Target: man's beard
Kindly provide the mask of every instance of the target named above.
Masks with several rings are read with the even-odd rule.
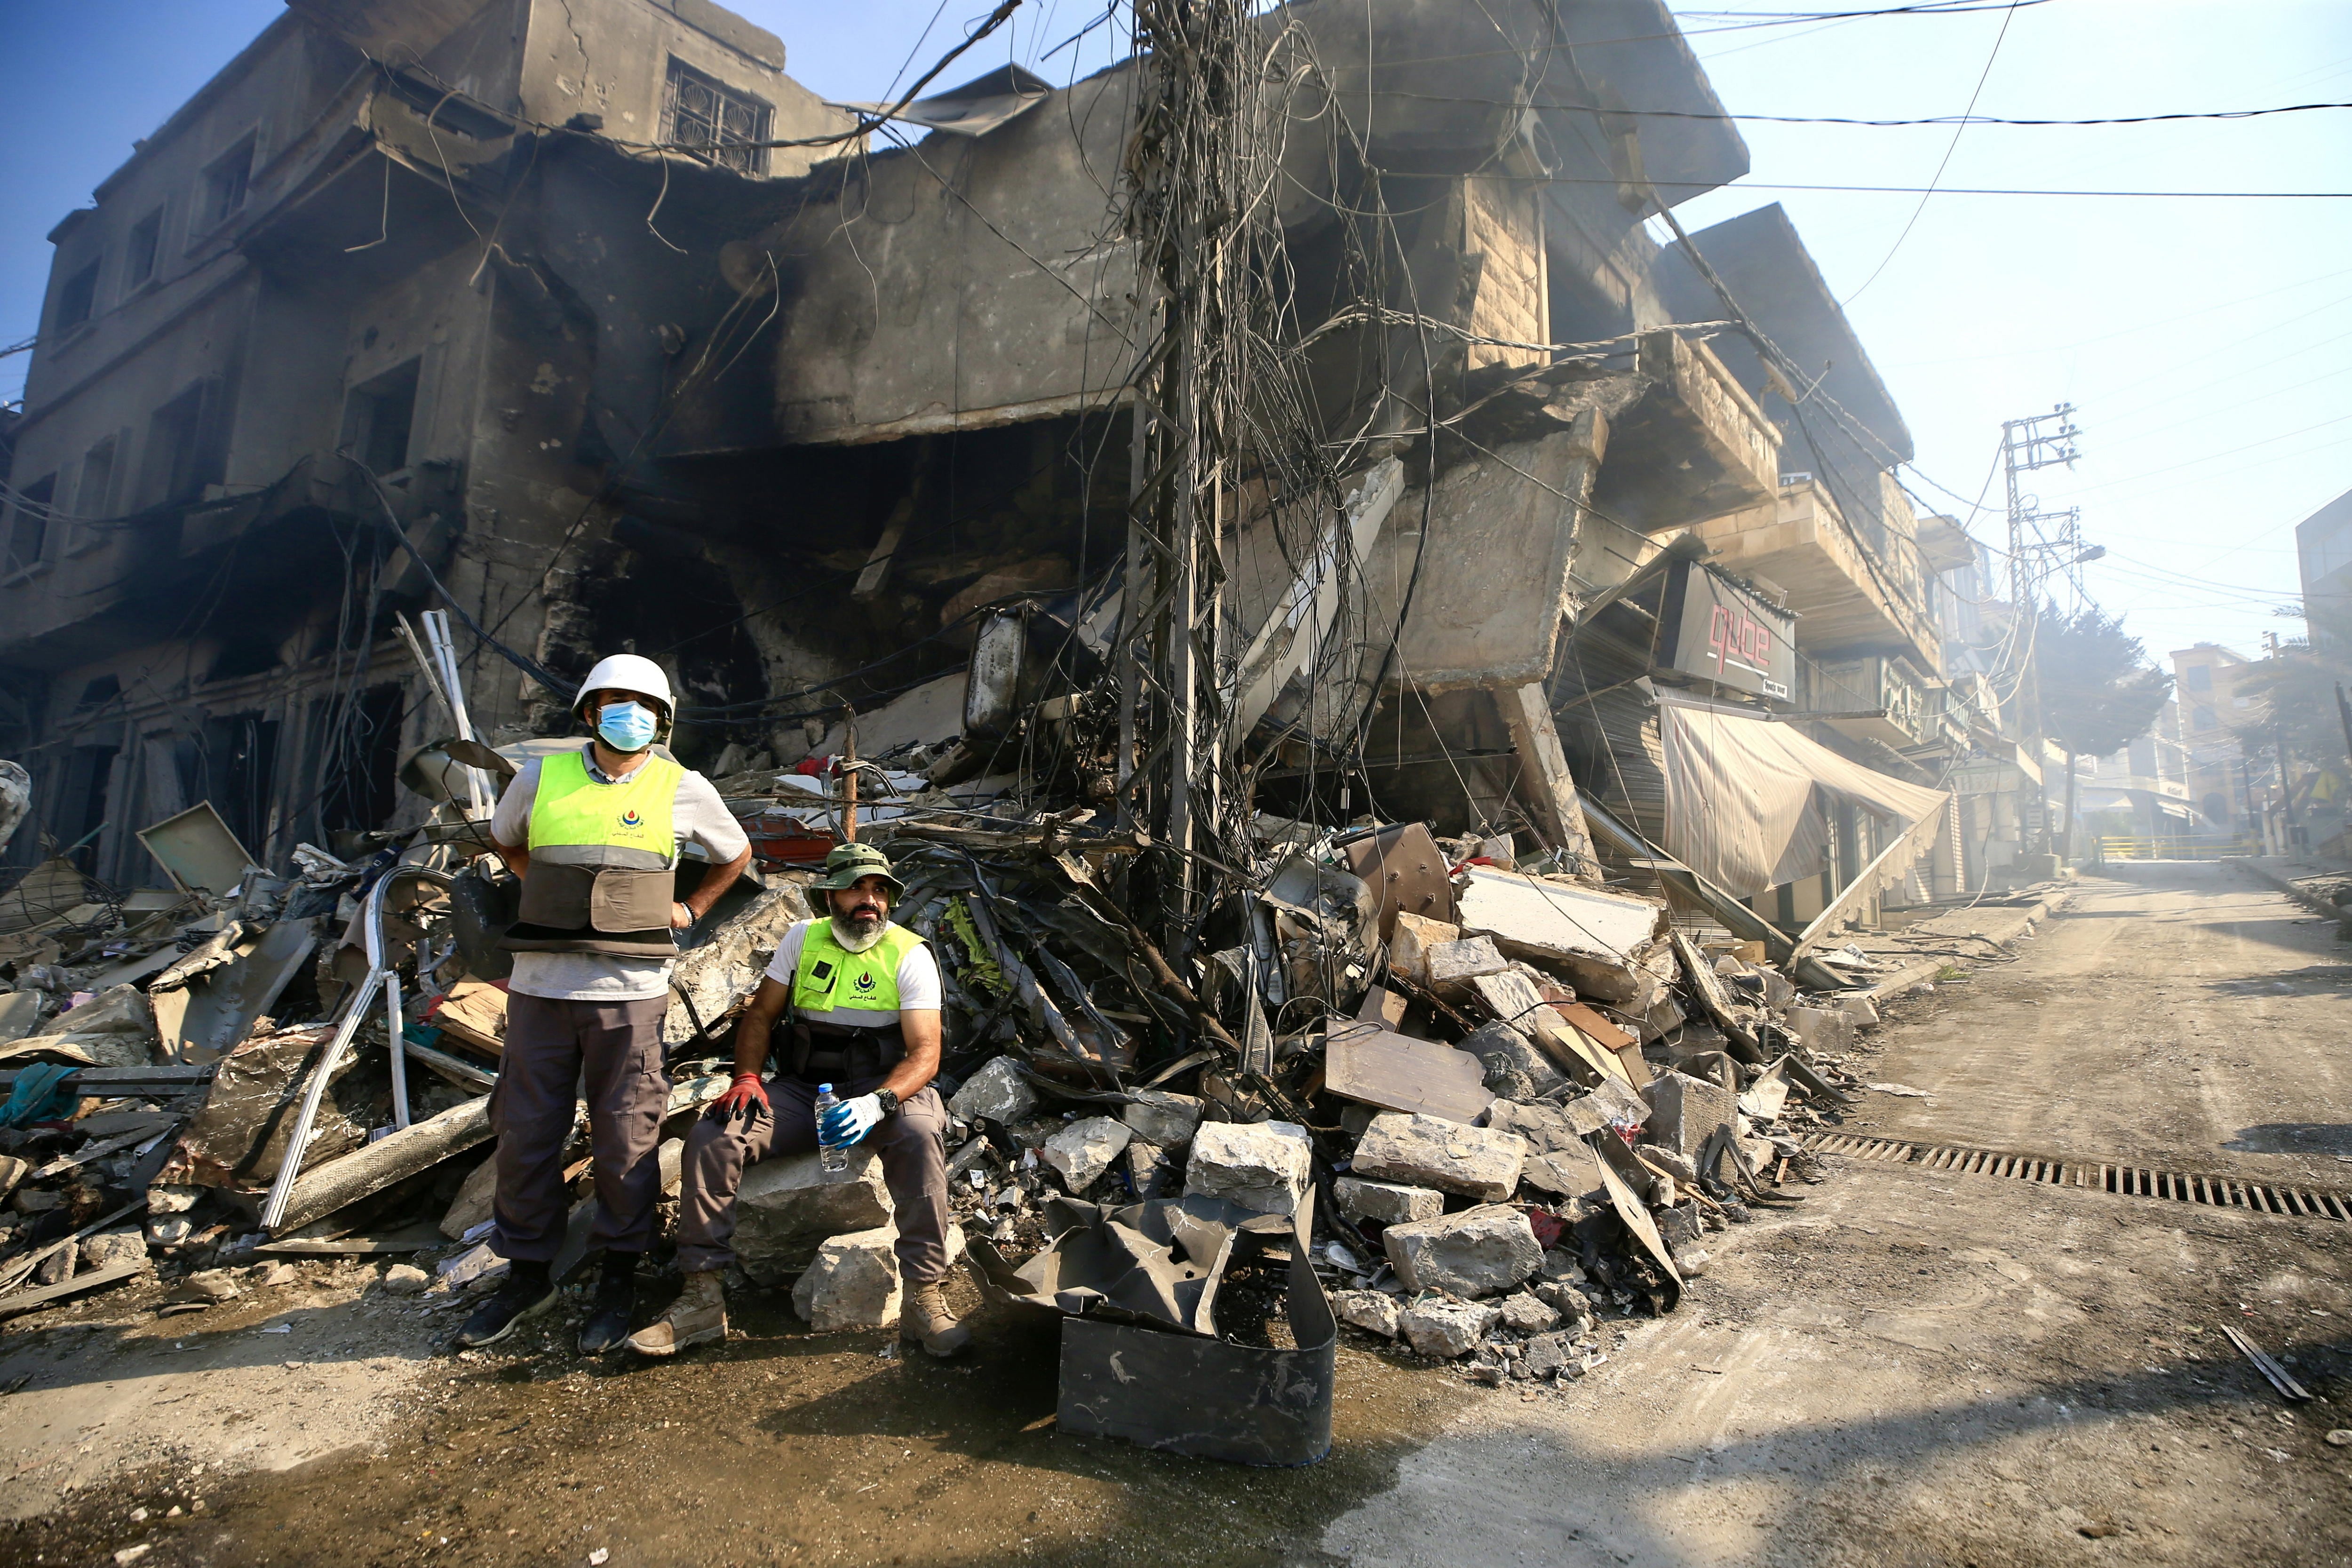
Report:
[[[867,905],[851,913],[835,912],[833,921],[835,938],[847,950],[854,952],[863,952],[880,940],[887,924],[887,914]]]

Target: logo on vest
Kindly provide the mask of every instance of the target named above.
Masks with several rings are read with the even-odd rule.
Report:
[[[618,819],[619,826],[625,829],[636,829],[643,826],[644,819],[637,810],[631,808],[621,813]]]
[[[853,989],[862,995],[872,995],[877,989],[876,979],[871,973],[862,973],[856,978]]]

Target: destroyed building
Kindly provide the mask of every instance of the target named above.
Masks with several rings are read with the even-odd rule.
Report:
[[[982,1289],[1006,1303],[1056,1301],[1061,1238],[1109,1224],[1275,1271],[1302,1351],[1317,1332],[1307,1246],[1343,1235],[1346,1320],[1459,1356],[1504,1326],[1518,1347],[1606,1303],[1670,1308],[1698,1236],[1811,1166],[1791,1129],[1840,1103],[1835,1058],[1868,1010],[1869,959],[1832,950],[1842,929],[1972,885],[1955,772],[2005,744],[1975,671],[1947,672],[1943,574],[1968,555],[1949,520],[1920,519],[1894,477],[1911,436],[1790,222],[1773,205],[1685,237],[1672,209],[1746,174],[1747,150],[1660,0],[1303,2],[1258,17],[1288,95],[1248,131],[1268,159],[1265,384],[1282,388],[1304,486],[1269,459],[1212,477],[1195,552],[1178,560],[1138,517],[1184,457],[1149,374],[1168,260],[1138,238],[1130,174],[1163,79],[1133,59],[1059,89],[1013,67],[893,107],[823,105],[788,79],[782,44],[701,0],[446,0],[367,7],[300,0],[65,222],[8,491],[5,743],[34,782],[14,862],[34,867],[0,932],[46,978],[13,1055],[114,1069],[126,1093],[260,1075],[337,1127],[337,1159],[219,1142],[199,1113],[141,1179],[223,1194],[214,1238],[289,1231],[392,1190],[464,1211],[455,1163],[486,1139],[499,994],[448,929],[493,775],[569,732],[570,688],[600,652],[652,656],[681,692],[677,755],[717,777],[765,873],[688,956],[667,1037],[684,1065],[715,1055],[764,941],[802,909],[794,873],[858,830],[887,840],[910,892],[898,916],[947,952],[949,1062]],[[1208,1310],[1146,1268],[1087,1288],[1194,1334]],[[876,1229],[875,1215],[831,1239],[783,1220],[776,1278]],[[1462,1226],[1495,1228],[1509,1278],[1447,1271]],[[1176,595],[1208,609],[1142,663],[1139,629]],[[1199,840],[1142,800],[1206,781]],[[671,1110],[690,1118],[716,1080],[686,1074]]]

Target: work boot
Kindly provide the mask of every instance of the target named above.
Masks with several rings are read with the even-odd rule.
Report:
[[[900,1315],[901,1340],[918,1342],[932,1356],[944,1358],[956,1354],[969,1344],[971,1333],[950,1312],[940,1281],[909,1282]]]
[[[520,1322],[546,1310],[556,1299],[548,1261],[517,1261],[511,1262],[508,1279],[468,1318],[453,1342],[460,1348],[481,1348],[506,1339]]]
[[[641,1253],[606,1251],[601,1276],[579,1338],[582,1354],[601,1354],[615,1347],[627,1336],[635,1301],[635,1274]]]
[[[725,1340],[727,1330],[722,1273],[713,1270],[688,1274],[684,1291],[663,1316],[625,1340],[626,1346],[640,1354],[666,1358],[694,1345]]]

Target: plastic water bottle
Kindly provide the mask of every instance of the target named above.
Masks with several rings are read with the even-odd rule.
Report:
[[[834,1093],[830,1082],[820,1085],[814,1107],[819,1128],[821,1170],[828,1178],[845,1174],[848,1167],[848,1148],[846,1144],[826,1142],[824,1131],[824,1118],[842,1103]]]

